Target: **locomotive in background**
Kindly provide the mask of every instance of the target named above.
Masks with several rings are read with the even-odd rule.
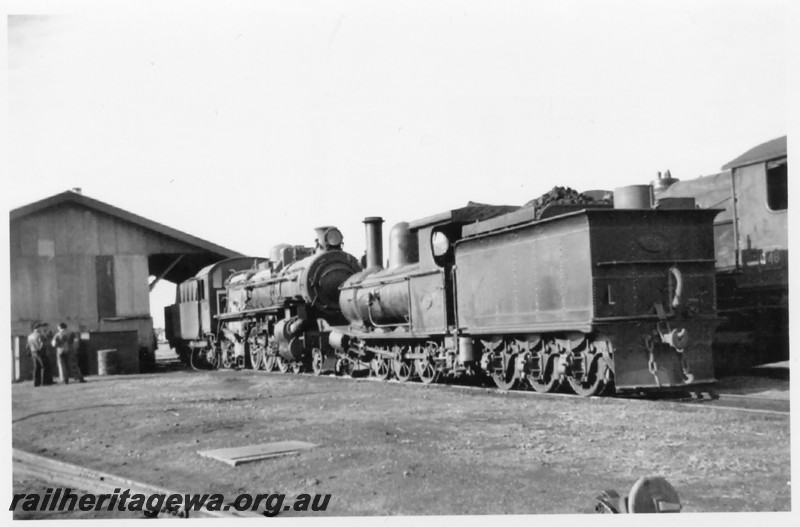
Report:
[[[225,282],[232,273],[257,267],[269,261],[265,258],[251,257],[237,257],[223,260],[203,268],[192,278],[177,285],[175,304],[164,307],[165,323],[165,338],[184,364],[189,364],[194,350],[203,349],[209,345],[209,340],[217,335],[219,324],[218,315],[224,311],[226,303]]]
[[[167,338],[173,348],[197,369],[228,367],[260,369],[301,372],[313,368],[320,372],[327,349],[327,324],[343,322],[338,306],[338,288],[345,279],[362,268],[356,258],[342,250],[342,235],[337,228],[328,226],[316,228],[315,248],[283,244],[273,247],[268,258],[238,258],[225,260],[203,270],[194,278],[178,286],[176,304],[164,309],[168,325]]]
[[[656,199],[692,197],[700,207],[722,209],[714,224],[718,312],[726,319],[714,337],[714,361],[718,371],[739,370],[756,365],[789,360],[788,268],[788,172],[787,137],[783,136],[754,147],[722,167],[723,173],[681,181],[668,177],[655,181]]]
[[[367,267],[341,285],[340,308],[350,325],[331,328],[330,343],[338,352],[347,373],[368,367],[382,380],[393,375],[402,382],[416,377],[429,384],[442,376],[487,375],[500,389],[509,389],[523,381],[538,391],[549,392],[566,383],[579,395],[597,395],[612,385],[619,391],[676,387],[713,382],[711,339],[719,320],[716,315],[712,221],[718,210],[696,209],[692,199],[664,199],[660,210],[650,207],[651,187],[637,186],[615,191],[615,207],[581,195],[536,200],[522,207],[498,207],[476,204],[395,226],[390,233],[389,268],[381,268],[381,218],[367,218]]]
[[[226,310],[218,316],[220,323],[220,350],[224,367],[231,364],[270,371],[276,367],[284,373],[291,369],[296,373],[312,370],[320,374],[326,358],[333,357],[327,343],[327,325],[344,322],[338,307],[339,286],[348,278],[362,268],[357,259],[342,249],[343,236],[336,227],[327,226],[318,228],[314,249],[281,245],[273,248],[271,264],[260,270],[241,271],[233,275],[226,283],[228,301]],[[250,364],[245,362],[249,356]]]

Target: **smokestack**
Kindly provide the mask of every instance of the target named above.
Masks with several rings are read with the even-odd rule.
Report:
[[[382,262],[383,258],[382,251],[382,224],[384,220],[380,217],[368,217],[363,220],[366,231],[366,269],[382,268]]]

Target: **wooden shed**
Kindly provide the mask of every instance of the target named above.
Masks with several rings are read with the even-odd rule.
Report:
[[[219,260],[241,254],[86,196],[76,190],[65,192],[10,211],[11,333],[15,343],[30,332],[34,322],[45,321],[53,327],[62,321],[85,335],[93,332],[137,330],[140,347],[152,350],[154,338],[149,304],[150,276],[179,283],[194,275],[202,268]]]

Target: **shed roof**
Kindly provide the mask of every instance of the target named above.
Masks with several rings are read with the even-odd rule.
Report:
[[[23,218],[51,208],[66,205],[74,205],[87,208],[113,217],[166,237],[196,249],[198,252],[184,255],[179,265],[175,265],[175,255],[157,254],[149,255],[150,273],[158,275],[167,270],[166,279],[176,282],[180,282],[193,276],[201,269],[206,266],[223,259],[244,256],[240,253],[135,214],[74,191],[66,191],[10,211],[10,219],[12,223]]]
[[[722,170],[726,170],[768,161],[787,156],[787,135],[771,140],[752,148],[728,163],[722,167]]]

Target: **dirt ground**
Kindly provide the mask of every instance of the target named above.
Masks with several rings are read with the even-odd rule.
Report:
[[[222,493],[231,498],[240,493],[331,493],[327,516],[593,513],[594,497],[607,488],[626,493],[640,476],[663,475],[678,491],[685,511],[790,511],[790,440],[788,416],[744,413],[637,400],[541,397],[442,387],[246,371],[197,372],[184,370],[155,374],[88,378],[87,384],[33,388],[31,381],[12,386],[13,447],[182,492]],[[196,451],[288,440],[309,441],[319,446],[301,453],[233,467],[198,455]],[[45,484],[14,476],[14,492],[31,491]],[[788,380],[777,382],[776,392],[788,392]],[[51,517],[94,517],[76,514]]]
[[[790,400],[789,381],[789,361],[758,367],[750,371],[748,375],[732,375],[719,378],[715,388],[722,393],[730,393],[754,397],[786,400]]]

